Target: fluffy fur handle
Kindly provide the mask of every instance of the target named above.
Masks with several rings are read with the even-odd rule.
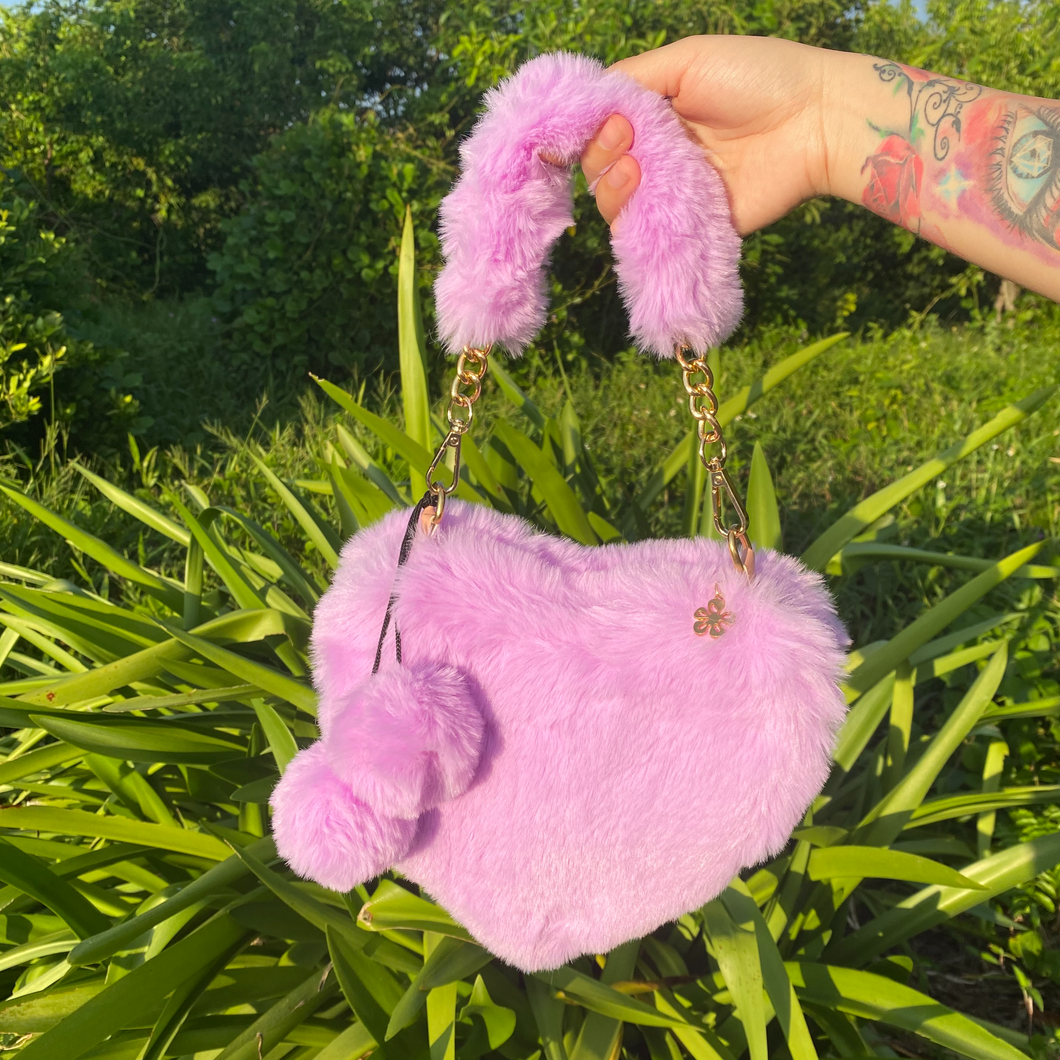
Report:
[[[441,241],[446,264],[435,285],[440,334],[453,353],[465,345],[503,344],[511,353],[520,354],[544,323],[547,304],[545,266],[550,246],[573,221],[570,167],[611,112],[627,117],[636,135],[630,153],[640,164],[642,180],[624,210],[612,239],[620,288],[630,316],[631,332],[640,349],[671,357],[675,343],[684,342],[701,354],[728,336],[741,318],[742,296],[737,269],[740,241],[732,226],[726,193],[720,178],[682,126],[666,100],[619,72],[608,72],[597,60],[558,52],[533,59],[487,95],[487,109],[461,149],[462,176],[441,205]],[[564,168],[542,162],[541,153],[564,160]]]

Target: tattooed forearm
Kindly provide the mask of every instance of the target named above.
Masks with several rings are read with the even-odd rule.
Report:
[[[959,240],[958,252],[975,259],[975,230],[1009,249],[1030,252],[1037,260],[1060,268],[1060,104],[1011,95],[891,62],[875,62],[872,67],[878,83],[892,86],[892,102],[881,109],[887,121],[868,122],[880,139],[877,148],[864,161],[862,202],[874,211],[945,247]]]

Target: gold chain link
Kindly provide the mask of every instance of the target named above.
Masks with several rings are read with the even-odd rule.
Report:
[[[465,346],[459,356],[455,374],[450,389],[450,400],[446,415],[449,426],[448,433],[436,452],[426,474],[427,488],[435,497],[434,511],[429,518],[430,528],[435,529],[441,522],[447,496],[455,492],[459,484],[461,439],[470,428],[474,417],[474,405],[481,393],[483,379],[487,370],[491,346],[480,348]],[[452,482],[448,487],[435,475],[449,448],[455,452]]]
[[[713,374],[705,358],[694,354],[690,347],[679,344],[675,349],[675,356],[681,368],[683,385],[688,397],[689,410],[696,423],[699,457],[709,477],[713,523],[717,532],[726,538],[735,568],[751,578],[754,573],[754,552],[747,535],[748,519],[746,511],[725,468],[727,449],[717,417],[718,407]],[[723,498],[726,505],[731,509],[736,521],[726,526],[723,516]],[[708,446],[720,447],[713,455],[708,455]]]

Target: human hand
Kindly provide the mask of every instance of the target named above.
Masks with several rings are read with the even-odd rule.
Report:
[[[742,236],[777,220],[805,199],[829,192],[826,135],[821,103],[830,63],[843,60],[839,55],[780,39],[739,36],[695,36],[618,62],[614,66],[650,89],[671,98],[673,108],[705,150],[726,185],[735,227]],[[639,183],[641,169],[628,153],[636,135],[626,118],[612,114],[581,156],[582,168],[590,184],[598,180],[595,192],[599,210],[608,223],[613,223]]]

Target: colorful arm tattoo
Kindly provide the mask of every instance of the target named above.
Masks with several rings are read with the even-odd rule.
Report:
[[[894,86],[895,97],[904,97],[908,118],[895,129],[872,126],[882,139],[861,170],[869,178],[861,199],[868,208],[947,248],[957,225],[970,221],[987,229],[985,233],[1009,247],[1028,252],[1041,262],[1060,267],[1060,104],[994,91],[891,62],[879,62],[873,67],[880,81]]]

